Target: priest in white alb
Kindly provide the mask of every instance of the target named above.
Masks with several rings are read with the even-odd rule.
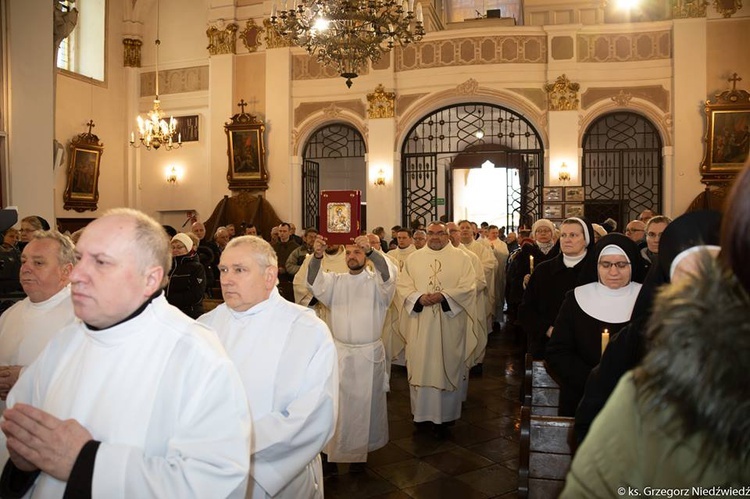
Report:
[[[310,309],[288,302],[277,291],[277,256],[270,244],[256,236],[241,236],[231,240],[222,253],[219,264],[220,282],[225,303],[199,318],[200,322],[213,328],[239,371],[244,385],[253,420],[253,447],[247,449],[250,456],[250,481],[247,497],[252,499],[279,498],[323,498],[323,480],[320,453],[334,432],[338,391],[338,377],[336,349],[327,326]]]
[[[403,301],[394,297],[388,310],[384,325],[382,338],[386,349],[386,353],[389,365],[388,370],[390,373],[390,366],[391,362],[396,365],[405,366],[405,354],[404,350],[405,346],[404,338],[405,334],[403,330],[402,311]],[[408,256],[412,254],[417,248],[414,246],[410,228],[399,228],[396,233],[397,248],[386,253],[386,257],[397,266],[399,272],[401,272]]]
[[[469,257],[460,250],[450,245],[445,225],[438,223],[431,223],[427,232],[427,246],[409,256],[397,283],[399,296],[404,298],[404,313],[408,315],[406,335],[406,358],[412,410],[415,423],[433,422],[437,436],[445,436],[448,430],[446,424],[461,418],[461,385],[468,375],[467,359],[475,354],[477,339],[473,324],[476,319],[473,315],[475,310],[475,275]]]
[[[313,309],[319,318],[325,322],[330,329],[332,326],[330,315],[330,310],[316,299],[307,285],[306,278],[311,255],[308,255],[295,275],[293,281],[294,294],[296,303]],[[345,250],[343,246],[339,245],[332,245],[327,247],[321,263],[321,269],[327,272],[344,273],[348,272],[348,268],[346,264]]]
[[[313,257],[309,264],[307,279],[308,285],[316,298],[330,309],[333,326],[332,330],[339,360],[339,410],[335,434],[325,449],[329,463],[354,463],[349,471],[363,471],[368,453],[386,445],[389,437],[386,398],[388,383],[387,363],[381,335],[386,312],[395,292],[397,270],[395,266],[379,252],[372,248],[366,235],[357,237],[354,245],[346,245],[347,273],[323,272],[320,268],[326,246],[325,238],[318,236],[314,244]],[[368,259],[372,262],[373,270],[366,268]]]

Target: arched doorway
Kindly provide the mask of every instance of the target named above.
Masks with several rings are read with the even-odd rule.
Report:
[[[514,111],[495,105],[483,103],[467,103],[442,108],[421,119],[408,133],[402,147],[402,225],[426,224],[433,220],[452,220],[456,217],[463,217],[463,213],[456,213],[453,191],[453,174],[460,169],[479,170],[465,174],[466,179],[485,168],[500,170],[491,176],[492,187],[497,193],[495,211],[496,219],[502,219],[509,231],[515,229],[522,217],[538,217],[540,210],[540,195],[542,183],[543,147],[540,136],[528,120]]]
[[[302,167],[302,219],[305,227],[317,227],[319,219],[319,199],[321,190],[362,190],[362,201],[366,203],[366,169],[365,162],[366,146],[362,135],[350,125],[341,123],[332,123],[319,128],[311,135],[304,148]],[[363,211],[363,227],[365,215]]]
[[[586,216],[594,222],[600,222],[609,217],[617,221],[619,231],[631,220],[635,219],[643,209],[652,209],[656,213],[662,213],[662,140],[655,126],[647,118],[632,112],[614,112],[603,115],[590,125],[583,136],[583,151],[582,174],[586,197],[585,208]]]

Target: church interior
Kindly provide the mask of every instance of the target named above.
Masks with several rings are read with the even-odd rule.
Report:
[[[516,227],[522,217],[559,219],[582,211],[597,223],[609,216],[624,225],[646,207],[674,217],[683,212],[708,188],[720,188],[743,161],[707,154],[707,140],[720,141],[722,133],[747,133],[750,60],[744,50],[750,43],[750,7],[739,0],[648,2],[627,9],[603,0],[543,0],[417,1],[425,36],[383,53],[376,62],[368,61],[349,82],[281,35],[269,19],[287,5],[254,0],[80,0],[76,2],[4,0],[3,7],[3,108],[0,134],[3,206],[18,206],[19,215],[37,214],[73,230],[112,207],[133,206],[179,229],[190,213],[205,221],[226,196],[251,195],[282,219],[303,227],[316,223],[319,190],[354,189],[362,191],[364,229],[443,218],[484,217],[501,226]],[[157,90],[162,112],[178,120],[174,149],[144,147],[135,118],[152,111]],[[65,40],[55,40],[56,16],[74,6],[79,12],[77,24]],[[236,163],[242,143],[253,135],[254,164]],[[728,108],[706,108],[724,92]],[[89,131],[94,142],[76,142]],[[253,120],[234,124],[233,116]]]

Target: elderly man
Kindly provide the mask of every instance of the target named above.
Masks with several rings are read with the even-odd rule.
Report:
[[[75,262],[75,249],[71,240],[57,231],[35,231],[31,240],[25,247],[21,257],[20,282],[27,298],[15,304],[0,316],[0,401],[0,415],[4,410],[6,396],[17,380],[21,370],[36,358],[56,332],[73,322],[75,318],[72,303],[70,299],[69,276]],[[4,446],[0,453],[4,452]]]
[[[319,454],[334,432],[338,387],[336,351],[328,328],[312,311],[284,300],[276,289],[277,265],[276,255],[270,244],[255,236],[242,236],[231,241],[222,255],[220,264],[221,286],[225,303],[201,317],[199,321],[212,327],[240,372],[253,418],[253,447],[249,448],[251,463],[248,496],[254,499],[272,497],[297,498],[323,497],[323,479]]]
[[[509,250],[507,245],[500,237],[500,231],[496,225],[489,225],[487,232],[488,235],[487,240],[497,261],[497,266],[495,270],[495,299],[494,320],[493,325],[502,321],[505,302],[506,272],[506,266],[509,255]]]
[[[299,245],[291,238],[291,227],[289,223],[283,222],[278,227],[278,233],[279,241],[272,244],[277,256],[277,261],[282,263],[278,267],[279,290],[282,296],[288,300],[294,303],[294,294],[292,282],[294,277],[288,273],[286,269],[285,264],[290,255]]]
[[[625,235],[633,241],[639,244],[644,242],[646,228],[646,224],[639,220],[633,220],[626,225]]]
[[[462,384],[467,382],[466,360],[475,354],[477,339],[473,328],[476,292],[474,271],[469,257],[451,245],[445,225],[441,223],[431,223],[428,228],[428,245],[409,256],[397,284],[399,300],[403,300],[404,313],[407,314],[406,355],[412,410],[415,424],[433,422],[437,437],[445,437],[448,431],[446,424],[461,418]]]
[[[92,222],[84,231],[76,248],[78,262],[70,274],[72,302],[78,320],[55,335],[33,364],[26,369],[8,396],[8,404],[1,427],[7,438],[11,459],[5,466],[0,487],[21,496],[32,486],[34,497],[168,498],[243,497],[247,484],[251,423],[241,379],[214,334],[167,303],[161,290],[171,262],[165,232],[156,221],[136,210],[117,209]]]
[[[292,251],[285,263],[285,265],[287,272],[290,276],[295,276],[299,270],[307,255],[311,254],[313,250],[313,245],[318,234],[317,228],[307,228],[304,232],[303,244]]]
[[[363,471],[368,452],[384,447],[388,442],[388,422],[386,400],[388,377],[385,349],[380,339],[386,312],[395,292],[396,268],[382,253],[376,251],[366,236],[356,237],[354,245],[346,245],[347,273],[319,272],[326,245],[324,238],[318,235],[314,244],[314,252],[308,268],[307,284],[316,298],[331,310],[333,327],[332,331],[339,359],[339,408],[335,434],[325,450],[330,463],[342,462],[353,463],[349,471]],[[374,271],[365,267],[368,259],[373,263]]]
[[[204,240],[206,233],[205,225],[203,223],[195,221],[191,226],[191,232],[195,234],[200,241],[201,246],[205,244]]]

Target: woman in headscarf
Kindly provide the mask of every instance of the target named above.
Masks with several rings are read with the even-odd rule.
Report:
[[[519,309],[519,320],[527,336],[528,342],[528,351],[536,359],[544,359],[545,347],[566,292],[580,284],[579,277],[586,265],[593,246],[593,230],[590,223],[580,218],[568,218],[562,222],[559,242],[561,254],[539,265],[535,264],[534,271],[532,272]]]
[[[586,381],[591,369],[599,363],[602,354],[603,334],[609,339],[609,334],[625,326],[630,319],[634,304],[641,287],[642,271],[637,245],[625,235],[614,233],[601,238],[595,248],[593,258],[596,263],[596,269],[591,271],[595,275],[589,275],[583,278],[592,282],[579,286],[567,293],[554,324],[554,329],[546,349],[546,359],[548,367],[560,384],[559,416],[573,416],[583,393]]]
[[[656,265],[650,268],[635,304],[630,324],[613,336],[598,366],[593,369],[586,384],[584,395],[576,412],[575,428],[577,440],[582,441],[589,429],[592,422],[606,402],[623,374],[638,365],[645,355],[645,330],[657,290],[671,281],[670,271],[676,258],[686,250],[704,245],[718,248],[721,223],[721,214],[714,211],[698,211],[685,214],[677,218],[667,226],[660,240],[658,253],[661,255]]]
[[[749,162],[736,181],[725,209],[727,215],[722,226],[720,262],[708,250],[688,250],[669,266],[672,283],[658,292],[648,327],[648,352],[641,365],[623,376],[579,448],[568,475],[561,498],[609,497],[625,486],[637,490],[669,488],[690,490],[694,496],[744,495],[750,475],[750,405],[747,388],[750,383],[750,278],[747,262],[750,249],[750,168]],[[660,249],[659,266],[663,256]]]
[[[173,258],[172,267],[169,274],[169,282],[166,289],[166,297],[168,302],[177,307],[187,315],[195,319],[204,313],[203,300],[206,289],[206,281],[205,270],[198,257],[193,240],[188,234],[178,233],[171,239],[171,247]]]

